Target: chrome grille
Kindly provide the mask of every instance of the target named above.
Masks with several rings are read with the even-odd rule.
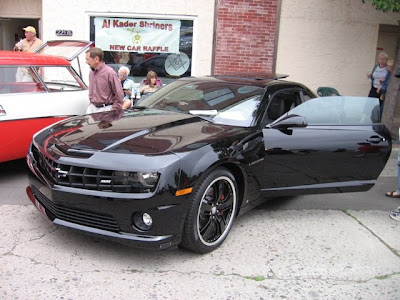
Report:
[[[79,210],[54,203],[45,196],[34,186],[32,186],[32,191],[36,199],[44,206],[48,213],[49,213],[56,218],[73,223],[109,231],[118,232],[120,231],[119,227],[115,219],[111,215],[100,214],[92,212]]]

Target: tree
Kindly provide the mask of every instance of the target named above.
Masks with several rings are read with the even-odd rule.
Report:
[[[371,2],[372,4],[375,8],[384,12],[399,12],[400,10],[400,1],[398,0],[362,0],[363,3],[367,2]]]
[[[385,97],[382,117],[382,121],[390,131],[393,138],[399,138],[398,134],[398,130],[400,126],[400,101],[398,101],[400,94],[400,80],[395,77],[394,74],[400,74],[400,38],[397,43],[394,66],[393,65],[392,73],[390,78],[389,83]]]
[[[394,64],[391,76],[387,90],[384,105],[382,117],[382,121],[386,126],[390,130],[392,137],[398,140],[399,138],[400,116],[400,101],[398,101],[400,97],[400,80],[394,77],[394,74],[400,73],[400,39],[397,42],[396,52],[394,60]],[[386,12],[400,12],[400,0],[362,0],[362,3],[371,2],[372,6],[381,11]]]

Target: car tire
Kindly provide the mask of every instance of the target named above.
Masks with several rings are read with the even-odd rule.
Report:
[[[219,168],[212,171],[202,179],[196,187],[190,207],[186,216],[183,232],[181,246],[194,252],[203,253],[211,252],[221,245],[227,236],[231,228],[235,218],[238,207],[238,190],[236,181],[231,172],[224,168]]]

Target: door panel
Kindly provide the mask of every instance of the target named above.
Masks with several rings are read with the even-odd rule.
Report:
[[[391,139],[390,134],[384,125],[379,122],[378,99],[359,97],[327,97],[323,98],[312,99],[298,106],[265,128],[263,132],[265,151],[264,159],[252,168],[257,177],[262,191],[270,195],[290,195],[304,193],[332,192],[365,190],[371,187],[384,167],[391,151]],[[292,127],[284,126],[283,120],[290,125],[291,114],[303,117],[307,124],[297,124],[293,123]]]
[[[267,191],[271,189],[330,189],[334,187],[360,186],[361,191],[364,184],[370,185],[377,178],[384,167],[390,154],[390,145],[384,134],[380,133],[384,129],[383,125],[375,131],[369,126],[350,127],[346,126],[310,126],[306,128],[296,128],[286,132],[275,129],[264,129],[265,157],[262,163],[264,171],[263,177],[259,179],[262,191]]]

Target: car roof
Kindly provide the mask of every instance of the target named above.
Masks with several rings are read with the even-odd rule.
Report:
[[[20,52],[10,51],[0,51],[0,65],[19,66],[23,65],[24,66],[32,65],[33,66],[70,66],[70,62],[65,58],[56,56],[39,54],[35,53]]]
[[[272,82],[277,80],[278,79],[282,79],[288,77],[288,75],[284,75],[268,73],[253,74],[241,73],[237,73],[239,74],[229,75],[221,75],[213,76],[216,78],[224,81],[235,82],[242,84],[247,84],[251,85],[262,86],[264,87],[268,85]]]
[[[279,80],[287,77],[289,75],[269,74],[256,74],[252,76],[248,76],[239,74],[238,75],[234,75],[217,75],[197,77],[184,77],[178,80],[197,81],[207,81],[224,82],[232,84],[248,85],[255,86],[263,87],[264,88],[273,84],[280,83],[287,83]]]
[[[251,77],[244,76],[234,74],[236,75],[217,75],[194,77],[183,77],[177,80],[182,81],[192,81],[193,83],[206,82],[224,83],[226,84],[243,85],[256,86],[274,92],[279,90],[282,88],[289,89],[296,88],[294,89],[300,88],[305,90],[312,95],[316,97],[315,93],[301,83],[283,80],[281,80],[289,76],[288,75],[272,74],[255,74]]]

